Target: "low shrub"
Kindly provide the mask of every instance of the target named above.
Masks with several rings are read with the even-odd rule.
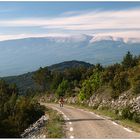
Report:
[[[133,92],[136,94],[140,94],[140,79],[138,82],[137,80],[133,86]]]
[[[134,113],[133,118],[134,121],[138,123],[140,123],[140,114]]]
[[[135,113],[130,112],[130,107],[129,106],[124,108],[123,108],[121,113],[121,117],[124,119],[128,119],[132,120],[133,118],[133,114]]]

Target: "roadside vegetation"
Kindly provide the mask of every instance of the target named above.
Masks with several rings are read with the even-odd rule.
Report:
[[[30,97],[24,96],[19,96],[18,94],[18,90],[15,84],[9,85],[2,80],[0,80],[0,137],[3,138],[19,138],[21,133],[31,124],[35,122],[37,120],[44,114],[44,110],[43,107],[38,104],[36,100],[34,100]]]
[[[49,119],[46,124],[45,130],[46,138],[65,138],[64,125],[64,121],[62,115],[57,112],[57,111],[47,108],[46,111],[47,109],[46,113],[49,117]]]
[[[129,51],[124,57],[122,62],[119,65],[118,63],[105,67],[99,64],[94,65],[91,67],[79,67],[66,69],[63,71],[52,71],[52,72],[47,69],[47,67],[43,68],[41,68],[37,71],[34,73],[33,78],[36,83],[40,86],[41,90],[42,93],[47,91],[49,93],[50,91],[50,94],[54,93],[56,97],[64,96],[65,97],[73,96],[77,95],[81,101],[86,100],[96,93],[97,90],[102,87],[105,86],[111,89],[111,94],[110,96],[115,99],[123,92],[128,90],[132,88],[133,90],[132,95],[136,95],[140,93],[140,56],[133,56]],[[73,92],[75,88],[79,88],[79,91],[75,93],[76,92]]]

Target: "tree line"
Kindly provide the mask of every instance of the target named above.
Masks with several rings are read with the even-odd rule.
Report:
[[[43,68],[41,68],[37,71],[35,73],[33,77],[34,81],[41,87],[41,92],[48,91],[48,94],[49,93],[56,95],[54,96],[58,98],[61,96],[67,97],[70,96],[78,96],[80,100],[85,100],[89,99],[92,95],[96,93],[97,90],[104,86],[106,86],[110,88],[112,92],[111,93],[111,97],[115,99],[123,92],[130,89],[131,87],[133,90],[133,94],[139,94],[140,92],[140,56],[134,56],[129,52],[127,52],[127,53],[124,57],[121,63],[117,63],[109,66],[103,66],[100,64],[93,65],[92,67],[87,68],[83,66],[79,67],[72,68],[66,69],[63,71],[52,71],[54,72],[49,71],[47,67]],[[72,92],[77,88],[79,88],[78,92]]]

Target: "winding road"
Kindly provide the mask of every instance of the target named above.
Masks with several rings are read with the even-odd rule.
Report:
[[[137,133],[131,130],[120,125],[106,117],[103,117],[96,114],[92,112],[81,109],[66,105],[63,106],[65,107],[59,107],[59,105],[55,104],[42,103],[42,105],[44,105],[56,110],[60,113],[63,114],[66,124],[66,138],[79,138],[77,139],[84,138],[91,138],[93,139],[100,138],[104,139],[109,138],[120,138],[118,139],[125,138],[125,139],[132,138],[140,138],[140,133]]]

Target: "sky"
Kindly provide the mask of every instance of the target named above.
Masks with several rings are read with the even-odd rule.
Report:
[[[140,38],[140,2],[0,2],[0,40],[5,40],[32,37],[58,36],[65,36],[79,34],[86,34],[102,36],[110,35],[110,36],[130,38]]]

